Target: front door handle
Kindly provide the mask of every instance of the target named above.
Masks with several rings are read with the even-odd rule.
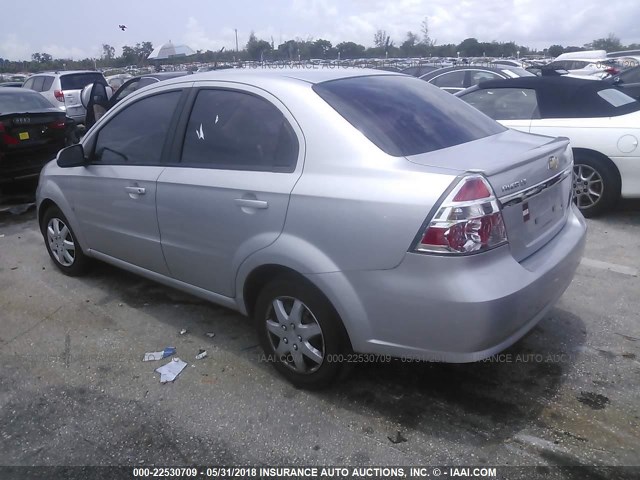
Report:
[[[125,187],[125,190],[130,194],[144,195],[146,193],[146,189],[143,187],[131,186],[127,186],[129,187]]]
[[[237,206],[253,208],[258,209],[264,209],[268,208],[268,201],[253,199],[238,198],[234,200]]]

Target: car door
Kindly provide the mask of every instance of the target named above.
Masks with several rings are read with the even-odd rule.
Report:
[[[76,177],[69,182],[68,188],[71,192],[76,214],[90,249],[113,258],[162,274],[168,274],[161,250],[155,203],[156,181],[163,169],[163,155],[175,129],[182,90],[174,89],[147,96],[124,106],[92,132],[91,137],[84,144],[89,156],[89,165],[75,169]]]
[[[460,98],[500,123],[507,127],[526,132],[530,132],[532,120],[540,118],[539,110],[536,92],[532,89],[516,88],[500,88],[484,89],[480,88],[461,95]]]
[[[233,89],[211,82],[193,91],[193,105],[181,121],[180,131],[184,132],[183,142],[176,142],[172,155],[173,165],[167,166],[158,179],[157,205],[163,252],[172,276],[181,281],[229,297],[234,296],[235,275],[240,264],[252,253],[269,245],[277,239],[283,228],[291,192],[302,171],[304,144],[301,130],[287,109],[274,97],[261,90],[244,85]]]

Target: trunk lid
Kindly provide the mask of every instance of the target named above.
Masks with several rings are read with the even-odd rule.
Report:
[[[0,116],[0,122],[2,125],[0,143],[6,150],[16,150],[34,148],[40,147],[52,143],[58,143],[64,140],[65,136],[65,114],[56,109],[51,109],[38,112],[28,112],[7,114]]]
[[[572,186],[572,154],[567,138],[554,138],[509,130],[502,133],[450,148],[413,156],[406,158],[411,162],[427,166],[454,170],[460,173],[469,172],[481,173],[486,177],[500,201],[512,255],[518,261],[522,261],[542,247],[561,230],[566,221],[571,200]]]

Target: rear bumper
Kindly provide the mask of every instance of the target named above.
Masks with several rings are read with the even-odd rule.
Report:
[[[308,276],[326,292],[343,319],[355,351],[425,360],[461,363],[481,360],[497,353],[516,342],[539,322],[569,286],[582,256],[586,237],[586,225],[581,214],[572,206],[567,222],[561,231],[539,251],[520,263],[514,260],[507,245],[479,255],[456,258],[409,253],[398,267],[389,270],[344,272]]]
[[[13,182],[18,180],[37,177],[44,166],[51,160],[55,158],[58,151],[64,147],[64,140],[60,144],[35,151],[19,151],[8,153],[0,152],[0,184]]]

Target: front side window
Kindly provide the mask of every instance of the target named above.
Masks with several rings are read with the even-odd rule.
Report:
[[[476,90],[460,97],[465,101],[482,112],[486,115],[496,120],[524,120],[536,118],[540,118],[536,93],[533,89],[510,88],[499,88],[495,89],[484,89]]]
[[[147,97],[133,103],[126,107],[109,120],[98,132],[92,162],[102,164],[149,165],[156,165],[160,164],[163,146],[169,133],[169,128],[176,109],[181,92],[173,91]]]
[[[441,88],[465,88],[464,82],[465,78],[466,72],[465,70],[459,70],[455,71],[446,73],[434,78],[429,82]]]
[[[495,80],[499,80],[503,79],[503,77],[494,72],[483,70],[471,70],[470,73],[470,86],[474,86],[484,81]]]
[[[182,155],[182,163],[189,166],[203,166],[222,169],[232,169],[268,171],[294,171],[298,153],[298,141],[291,127],[280,110],[263,98],[243,92],[218,89],[204,89],[198,93],[189,119],[184,141]]]
[[[449,94],[413,77],[389,75],[376,75],[341,79],[320,83],[314,86],[313,90],[381,150],[392,156],[409,156],[437,150],[468,142],[503,132],[505,128],[483,115],[475,109]]]

